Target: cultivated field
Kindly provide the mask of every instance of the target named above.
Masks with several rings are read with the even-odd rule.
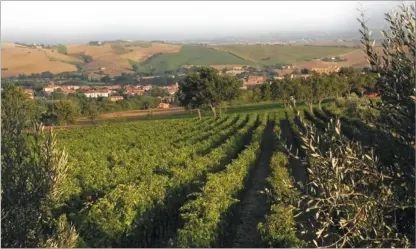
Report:
[[[205,46],[189,45],[184,45],[178,53],[166,54],[157,55],[139,64],[138,65],[140,71],[148,72],[152,68],[156,69],[156,72],[162,72],[168,70],[175,70],[180,67],[186,65],[229,65],[233,64],[246,65],[253,65],[255,64],[240,58],[236,56],[226,52],[215,50],[211,48]]]
[[[329,109],[308,111],[299,105],[300,117],[292,110],[283,110],[279,104],[261,104],[236,108],[226,115],[217,119],[205,116],[201,122],[194,117],[128,122],[61,130],[56,132],[59,145],[68,151],[70,168],[65,195],[67,199],[65,212],[81,237],[85,247],[257,247],[278,246],[281,240],[272,236],[276,233],[281,236],[286,236],[284,242],[296,247],[313,247],[311,236],[315,236],[315,229],[307,225],[300,230],[300,224],[306,224],[307,215],[295,216],[290,207],[281,204],[295,205],[304,191],[298,186],[307,182],[307,171],[315,169],[315,160],[305,164],[301,161],[309,157],[303,149],[300,131],[304,125],[316,124],[318,134],[327,133],[323,128],[334,114]],[[370,128],[363,122],[342,115],[342,132],[348,140],[372,147],[382,162],[389,160],[389,156],[383,143],[372,144],[376,130]],[[300,151],[300,157],[292,157],[282,146],[283,142],[289,144],[293,154]],[[267,187],[270,191],[267,195],[261,194]],[[309,175],[309,180],[313,180],[314,175]]]
[[[326,67],[329,66],[350,67],[354,67],[361,68],[370,65],[367,61],[366,56],[363,50],[361,49],[355,49],[352,51],[342,54],[338,55],[341,56],[347,59],[347,61],[341,62],[327,62],[319,60],[315,60],[307,61],[296,63],[294,65],[300,68]],[[380,47],[376,47],[376,51],[379,53],[382,53],[382,48]]]
[[[104,74],[115,76],[125,73],[132,73],[132,65],[136,64],[140,71],[162,73],[166,71],[173,71],[183,66],[190,65],[202,65],[213,66],[220,70],[225,67],[232,65],[236,66],[249,65],[254,66],[284,64],[293,64],[300,67],[315,67],[331,65],[348,66],[362,66],[366,64],[365,56],[360,49],[328,46],[278,45],[219,45],[214,47],[199,45],[185,45],[158,43],[134,42],[113,42],[99,46],[87,45],[61,45],[51,49],[44,49],[40,47],[33,48],[9,43],[2,43],[2,68],[7,69],[2,71],[3,77],[21,74],[41,73],[47,71],[54,73],[77,70],[75,64],[81,65],[84,71],[97,76],[101,68]],[[347,62],[332,63],[315,60],[323,57],[345,55]],[[83,59],[83,55],[91,56],[92,61],[85,63]]]
[[[300,46],[278,45],[219,45],[213,47],[219,50],[228,52],[245,59],[253,62],[265,65],[286,64],[291,64],[329,56],[334,56],[350,52],[357,49],[350,48],[317,46]]]
[[[93,60],[84,66],[84,70],[90,73],[98,72],[100,68],[105,68],[104,73],[112,76],[119,75],[122,73],[131,73],[132,68],[129,60],[140,62],[145,60],[155,54],[168,53],[174,53],[180,51],[180,45],[165,44],[159,43],[153,43],[148,45],[132,43],[134,44],[127,43],[105,44],[101,46],[81,45],[71,45],[67,46],[68,50],[68,54],[75,56],[83,54],[91,56]]]
[[[59,53],[56,49],[31,48],[9,43],[2,43],[1,48],[1,57],[2,77],[6,77],[21,74],[41,73],[42,72],[49,71],[53,73],[59,73],[69,71],[76,71],[77,69],[75,65],[70,63],[75,63],[79,62],[79,59]]]

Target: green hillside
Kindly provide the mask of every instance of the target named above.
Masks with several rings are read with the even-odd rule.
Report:
[[[287,64],[311,60],[317,58],[340,55],[346,53],[356,50],[356,48],[334,47],[322,46],[310,46],[266,45],[219,45],[213,47],[222,51],[231,53],[239,57],[258,63],[266,65],[273,65],[282,63]]]
[[[178,53],[160,54],[156,55],[145,61],[141,63],[130,61],[131,64],[136,64],[141,72],[150,72],[153,67],[156,73],[167,71],[175,70],[180,67],[184,65],[218,65],[233,64],[250,65],[254,65],[254,63],[248,61],[226,52],[216,50],[208,47],[195,45],[184,45]]]

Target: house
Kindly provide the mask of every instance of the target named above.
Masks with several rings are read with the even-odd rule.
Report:
[[[152,89],[152,85],[146,85],[142,87],[143,89],[143,90],[147,91],[151,89]]]
[[[54,85],[48,85],[47,87],[46,85],[43,89],[43,91],[49,93],[53,92],[57,89],[61,87],[60,86]]]
[[[108,97],[109,96],[108,92],[103,92],[92,90],[90,90],[85,92],[84,91],[84,95],[89,98]]]
[[[248,76],[248,78],[243,84],[244,86],[248,86],[261,85],[263,84],[265,80],[264,76],[254,76],[250,75],[252,76]]]
[[[170,104],[166,103],[160,103],[158,106],[159,109],[166,109],[170,108]]]
[[[175,95],[175,94],[179,89],[179,85],[176,83],[175,85],[165,86],[161,88],[167,89],[167,91],[168,91],[170,95]]]
[[[139,96],[144,95],[145,91],[146,90],[139,89],[135,87],[130,87],[132,86],[124,88],[126,89],[124,93],[128,95],[135,96]]]
[[[34,93],[33,89],[24,89],[24,92],[29,95],[30,100],[31,99],[34,99]]]
[[[123,96],[110,96],[110,100],[114,102],[121,101],[119,100],[124,100]]]

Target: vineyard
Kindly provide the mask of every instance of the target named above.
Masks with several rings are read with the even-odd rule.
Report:
[[[317,199],[310,199],[307,203],[304,199],[322,179],[316,176],[320,170],[314,159],[332,150],[330,143],[318,145],[322,153],[309,151],[304,137],[309,131],[324,136],[330,134],[330,126],[339,115],[332,109],[324,107],[323,109],[276,109],[262,112],[237,113],[216,118],[154,120],[114,124],[92,127],[57,131],[58,145],[69,153],[70,172],[62,193],[65,204],[57,209],[58,216],[64,213],[79,234],[79,245],[90,247],[301,247],[335,243],[336,235],[329,233],[323,238],[325,229],[318,230],[319,219],[324,219],[325,214],[316,214],[326,209],[315,211],[310,207]],[[341,116],[342,125],[339,135],[362,146],[362,151],[372,150],[384,165],[394,165],[392,155],[401,153],[401,167],[410,166],[408,162],[415,161],[412,149],[363,122]],[[399,233],[412,237],[409,220],[402,220]],[[326,176],[328,181],[337,175],[329,169]],[[386,176],[398,169],[385,169]],[[338,183],[339,187],[345,186],[345,179]],[[317,231],[322,234],[319,241],[316,237]],[[409,168],[403,168],[399,170],[409,172]],[[354,241],[354,245],[367,245]]]

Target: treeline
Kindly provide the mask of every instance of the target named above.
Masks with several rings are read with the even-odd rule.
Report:
[[[131,85],[144,84],[148,85],[149,84],[159,86],[166,86],[174,84],[184,77],[183,75],[174,74],[168,75],[156,76],[152,78],[140,79],[140,77],[146,77],[150,75],[141,75],[139,76],[134,74],[122,73],[121,75],[113,77],[105,75],[100,78],[90,78],[86,72],[65,72],[54,74],[48,71],[47,72],[27,74],[21,74],[17,76],[13,76],[3,79],[5,82],[9,82],[29,88],[40,88],[48,84],[52,81],[60,81],[62,85],[84,85],[100,83],[104,85],[108,84]]]
[[[33,119],[46,125],[65,125],[74,123],[77,117],[83,116],[93,121],[99,118],[100,114],[119,111],[156,108],[161,101],[159,98],[151,96],[124,96],[124,99],[114,102],[107,98],[102,97],[96,98],[88,98],[79,93],[65,95],[55,92],[51,95],[52,99],[42,98],[31,100],[27,98],[28,104],[29,102],[31,107],[26,110]],[[22,88],[6,82],[4,86],[3,94],[8,94],[8,92],[18,92],[24,94]]]
[[[369,73],[364,74],[357,70],[350,68],[342,68],[339,73],[323,74],[313,73],[309,78],[286,78],[282,80],[270,80],[259,87],[252,88],[241,92],[238,98],[230,102],[234,105],[266,101],[282,101],[286,106],[293,101],[297,101],[304,102],[312,108],[312,104],[321,104],[324,99],[341,97],[351,93],[355,93],[361,97],[366,93],[372,93],[376,91],[375,87],[376,75]]]

